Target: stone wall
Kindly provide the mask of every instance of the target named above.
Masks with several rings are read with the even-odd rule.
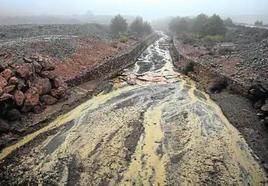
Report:
[[[117,75],[121,71],[127,67],[134,64],[136,60],[147,47],[155,41],[158,37],[158,35],[154,33],[150,35],[141,41],[132,46],[122,53],[119,54],[110,59],[109,59],[87,71],[86,71],[80,75],[66,82],[69,86],[75,86],[88,81],[95,80],[102,80],[110,78]]]
[[[174,65],[179,71],[184,72],[184,68],[190,63],[194,64],[193,65],[193,70],[187,73],[188,76],[201,84],[203,88],[205,88],[207,92],[213,93],[221,90],[227,88],[229,92],[243,96],[251,100],[254,107],[259,112],[258,115],[261,120],[264,124],[268,126],[268,85],[263,83],[255,84],[252,83],[250,84],[242,82],[243,81],[239,82],[231,77],[225,75],[220,72],[213,69],[205,66],[198,62],[188,58],[186,56],[180,55],[180,51],[176,47],[172,40],[170,49],[171,55],[173,59]]]

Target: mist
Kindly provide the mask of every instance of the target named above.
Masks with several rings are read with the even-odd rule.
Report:
[[[258,19],[261,19],[264,23],[268,23],[268,0],[220,0],[216,1],[212,0],[137,0],[76,0],[77,1],[69,0],[48,0],[44,1],[40,0],[1,0],[0,5],[0,16],[64,16],[77,17],[85,15],[89,11],[96,15],[114,15],[119,13],[124,15],[135,16],[139,15],[144,17],[145,19],[150,20],[171,16],[194,16],[200,13],[204,13],[210,15],[216,13],[224,17],[232,17],[235,21],[252,23]]]

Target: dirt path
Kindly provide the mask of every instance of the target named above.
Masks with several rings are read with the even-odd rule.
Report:
[[[1,164],[0,173],[0,185],[36,184],[51,185],[265,185],[265,175],[251,150],[237,130],[230,124],[216,104],[203,92],[197,90],[194,83],[188,79],[173,71],[173,67],[168,49],[168,37],[164,36],[145,51],[132,69],[126,69],[124,73],[114,81],[114,86],[109,90],[89,100],[72,111],[60,117],[46,127],[34,133],[27,136],[16,144],[3,150],[0,155]]]

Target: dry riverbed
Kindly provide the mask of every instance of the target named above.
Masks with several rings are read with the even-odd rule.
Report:
[[[227,119],[222,112],[219,106],[214,103],[207,94],[197,89],[194,82],[174,71],[169,51],[168,37],[163,35],[160,39],[149,47],[140,57],[133,68],[127,69],[117,78],[113,80],[113,86],[101,93],[95,96],[68,113],[60,116],[45,127],[27,136],[15,144],[4,149],[0,154],[0,185],[36,185],[40,184],[47,185],[266,185],[266,176],[259,163],[258,159],[252,151],[241,134]]]

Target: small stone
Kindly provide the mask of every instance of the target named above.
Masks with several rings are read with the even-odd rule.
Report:
[[[7,81],[12,77],[12,71],[9,69],[5,69],[4,71],[0,73],[0,74],[4,79],[5,77],[6,82]]]
[[[0,102],[3,101],[10,100],[8,99],[13,99],[13,96],[12,95],[7,93],[3,93],[2,97],[1,95],[0,98]]]
[[[3,89],[7,84],[7,82],[5,78],[0,75],[0,88]]]
[[[52,71],[42,71],[40,74],[41,77],[51,79],[49,80],[54,80],[56,78],[56,74]]]
[[[33,70],[32,65],[28,63],[24,63],[24,64],[19,65],[16,67],[16,71],[20,77],[24,78],[29,76],[33,74]]]
[[[57,99],[50,95],[44,95],[40,98],[41,102],[42,102],[46,104],[47,105],[52,105],[56,103],[57,101]]]
[[[20,82],[19,81],[16,77],[11,77],[9,80],[9,84],[16,85]]]
[[[18,106],[22,106],[24,102],[25,97],[23,92],[19,90],[17,90],[14,95],[14,97],[15,101]]]
[[[32,63],[34,61],[32,59],[25,57],[22,59],[27,63]]]
[[[15,85],[8,85],[10,86],[6,86],[3,90],[4,93],[9,93],[11,92],[15,89]]]
[[[59,89],[52,89],[51,91],[51,95],[56,98],[59,99],[65,96],[66,94],[66,92],[64,88],[62,87],[57,88]]]
[[[264,104],[261,108],[262,111],[264,112],[268,112],[268,104],[266,104],[268,103]]]
[[[33,61],[33,65],[36,73],[40,73],[42,71],[42,67],[39,63],[35,61],[34,63]]]

